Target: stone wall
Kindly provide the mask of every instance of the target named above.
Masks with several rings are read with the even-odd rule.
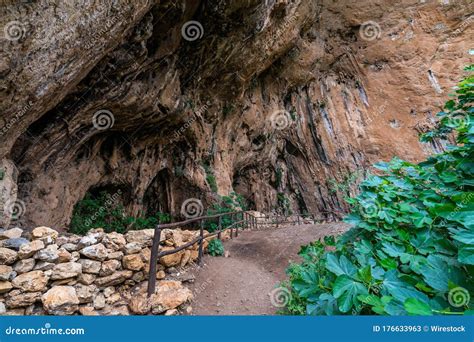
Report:
[[[183,271],[198,258],[198,243],[178,253],[161,258],[158,267],[156,293],[148,299],[146,295],[147,280],[153,234],[153,229],[130,231],[125,234],[105,233],[103,229],[92,230],[85,236],[69,234],[59,234],[56,230],[46,227],[38,227],[28,233],[17,227],[7,230],[0,230],[0,315],[71,315],[75,314],[90,315],[165,314],[176,314],[185,310],[189,312],[191,308],[186,305],[192,298],[192,292],[181,283],[193,280],[183,277]],[[170,250],[194,239],[200,232],[177,229],[172,231],[164,229],[162,233],[162,250]],[[209,241],[204,241],[205,250]]]

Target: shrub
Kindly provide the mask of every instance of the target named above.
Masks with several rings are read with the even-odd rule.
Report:
[[[219,239],[214,239],[210,241],[208,247],[208,253],[212,256],[220,256],[224,255],[224,247],[222,241]]]
[[[169,214],[158,213],[154,216],[134,218],[126,215],[123,206],[114,198],[104,191],[100,193],[98,197],[94,197],[89,193],[86,194],[83,200],[79,201],[74,208],[70,225],[70,232],[81,235],[85,234],[90,230],[96,228],[102,228],[108,232],[116,232],[123,233],[131,229],[141,229],[152,228],[159,223],[165,223],[170,222],[171,218]]]
[[[228,196],[221,196],[218,203],[214,203],[207,211],[208,216],[239,211],[246,210],[246,205],[244,200],[242,196],[233,192]],[[236,214],[233,220],[231,216],[222,216],[221,221],[222,228],[228,227],[236,221],[242,220],[242,215]],[[209,232],[215,232],[218,228],[218,223],[206,220],[205,227]]]
[[[334,243],[330,241],[316,242],[302,248],[300,252],[303,262],[291,265],[287,271],[290,279],[283,284],[292,292],[284,313],[325,315],[340,314],[420,315],[472,313],[473,305],[471,300],[474,287],[474,152],[473,148],[474,138],[474,78],[472,74],[456,88],[456,98],[447,102],[444,111],[438,114],[440,119],[436,129],[421,136],[422,142],[438,138],[445,139],[454,132],[457,145],[450,147],[443,153],[432,156],[422,163],[414,164],[395,158],[390,162],[384,162],[375,165],[381,175],[372,175],[360,184],[360,195],[349,200],[353,210],[346,220],[354,226]],[[328,245],[334,245],[334,252],[326,251]],[[472,66],[466,70],[474,71]]]

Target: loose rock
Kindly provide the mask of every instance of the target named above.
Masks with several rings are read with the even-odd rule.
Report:
[[[78,310],[78,306],[79,302],[75,288],[71,286],[55,286],[45,293],[42,297],[42,302],[45,309],[49,314],[58,315],[68,315],[72,314]]]

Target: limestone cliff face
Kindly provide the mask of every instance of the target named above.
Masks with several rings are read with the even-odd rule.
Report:
[[[179,215],[181,204],[188,198],[198,198],[207,206],[217,197],[208,180],[214,174],[218,194],[227,194],[234,190],[247,198],[251,208],[270,212],[284,196],[295,211],[308,212],[330,218],[347,209],[343,199],[345,192],[332,186],[333,180],[342,181],[350,175],[361,175],[373,162],[397,156],[414,161],[443,148],[443,143],[425,147],[418,142],[418,133],[430,125],[462,72],[462,66],[473,62],[473,1],[368,0],[164,1],[92,0],[70,1],[39,0],[28,4],[15,1],[1,9],[0,23],[4,35],[0,42],[0,158],[4,166],[1,201],[10,205],[16,200],[22,214],[19,223],[67,227],[74,205],[89,191],[120,191],[130,214],[159,210]],[[4,226],[12,210],[4,210]]]

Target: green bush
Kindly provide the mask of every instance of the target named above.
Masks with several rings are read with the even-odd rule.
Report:
[[[75,205],[70,225],[70,232],[75,234],[84,235],[90,230],[96,228],[102,228],[107,232],[116,232],[123,233],[132,229],[141,229],[152,228],[159,223],[166,223],[171,221],[170,214],[158,213],[155,216],[134,218],[126,215],[123,207],[117,199],[115,194],[111,195],[104,191],[94,198],[90,193],[87,193],[84,198]]]
[[[454,133],[457,143],[443,153],[432,156],[422,163],[414,164],[395,158],[390,162],[384,162],[375,165],[381,175],[371,175],[360,186],[361,194],[349,200],[353,210],[346,220],[354,227],[339,238],[335,244],[331,241],[318,242],[302,247],[300,254],[304,261],[300,264],[292,264],[287,271],[289,278],[284,284],[292,294],[284,312],[290,314],[330,315],[337,314],[423,315],[472,313],[473,307],[474,273],[474,108],[474,78],[472,74],[456,87],[456,97],[446,103],[444,111],[438,114],[440,119],[436,128],[420,137],[427,142],[436,138],[446,138]],[[327,245],[334,245],[332,253],[327,251]],[[465,70],[474,71],[472,66]]]
[[[219,239],[214,239],[210,241],[208,247],[208,253],[212,256],[220,256],[224,255],[224,247],[222,241]]]
[[[214,203],[207,211],[207,215],[210,216],[225,213],[235,212],[239,211],[246,210],[246,205],[244,200],[242,196],[233,192],[228,196],[224,196],[220,197],[220,201],[218,203]],[[221,222],[222,228],[228,227],[233,223],[237,221],[242,220],[242,215],[236,213],[234,220],[230,215],[221,217]],[[215,232],[218,228],[218,222],[206,221],[205,225],[205,229],[211,232]]]

